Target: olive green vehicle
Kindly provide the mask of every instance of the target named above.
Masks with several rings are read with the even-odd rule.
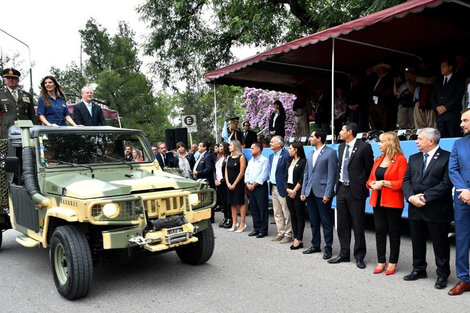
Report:
[[[9,198],[9,208],[0,213],[0,226],[2,231],[11,228],[21,232],[15,241],[28,248],[38,247],[49,248],[50,263],[55,284],[60,294],[70,300],[85,296],[91,286],[94,265],[112,252],[125,251],[147,251],[157,253],[175,251],[183,263],[200,264],[205,262],[211,257],[214,247],[214,235],[210,220],[211,210],[216,200],[215,192],[209,186],[206,180],[193,181],[162,170],[151,151],[149,143],[142,131],[109,127],[54,127],[34,126],[28,121],[18,121],[10,128],[8,142],[8,155],[5,161],[6,176]],[[124,150],[129,146],[142,152],[142,160],[132,161],[124,157]]]

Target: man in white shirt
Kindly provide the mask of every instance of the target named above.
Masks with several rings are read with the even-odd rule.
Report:
[[[268,160],[262,153],[263,148],[261,143],[256,142],[251,145],[251,150],[252,158],[249,160],[247,168],[245,172],[245,182],[246,186],[249,191],[249,201],[250,209],[253,221],[253,230],[248,236],[256,236],[256,238],[262,238],[268,235],[268,192],[267,181],[269,173],[269,164]]]

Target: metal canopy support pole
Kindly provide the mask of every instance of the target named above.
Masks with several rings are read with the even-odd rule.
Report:
[[[334,81],[335,77],[335,38],[332,38],[332,45],[331,66],[331,126],[332,144],[334,141],[334,108],[335,104],[334,103],[335,91],[334,87],[335,87]]]
[[[215,79],[213,84],[214,100],[214,135],[215,143],[219,142],[218,141],[218,137],[217,117],[217,105],[216,92],[216,88]]]
[[[332,38],[332,45],[331,66],[331,127],[332,143],[334,143],[334,100],[335,92],[334,85],[335,71],[334,73],[335,65],[335,38]],[[335,229],[337,229],[337,224],[338,226],[337,219],[337,209],[335,209],[334,212],[335,225]]]

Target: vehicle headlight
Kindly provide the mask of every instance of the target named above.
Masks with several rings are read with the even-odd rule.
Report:
[[[116,203],[108,203],[104,205],[102,209],[103,214],[108,218],[114,218],[118,216],[120,212],[120,208],[118,204]]]
[[[192,206],[196,206],[200,201],[199,202],[199,197],[197,193],[193,193],[195,194],[190,194],[189,197],[189,201]]]

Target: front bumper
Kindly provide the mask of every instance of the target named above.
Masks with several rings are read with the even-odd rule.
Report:
[[[211,212],[210,208],[198,211],[192,211],[192,219],[186,219],[192,221],[179,226],[154,230],[148,230],[146,223],[143,223],[137,227],[127,227],[110,230],[102,232],[103,244],[103,249],[120,249],[138,246],[152,252],[162,251],[172,249],[176,247],[193,243],[198,241],[198,237],[194,236],[197,232],[204,230],[208,225]]]

